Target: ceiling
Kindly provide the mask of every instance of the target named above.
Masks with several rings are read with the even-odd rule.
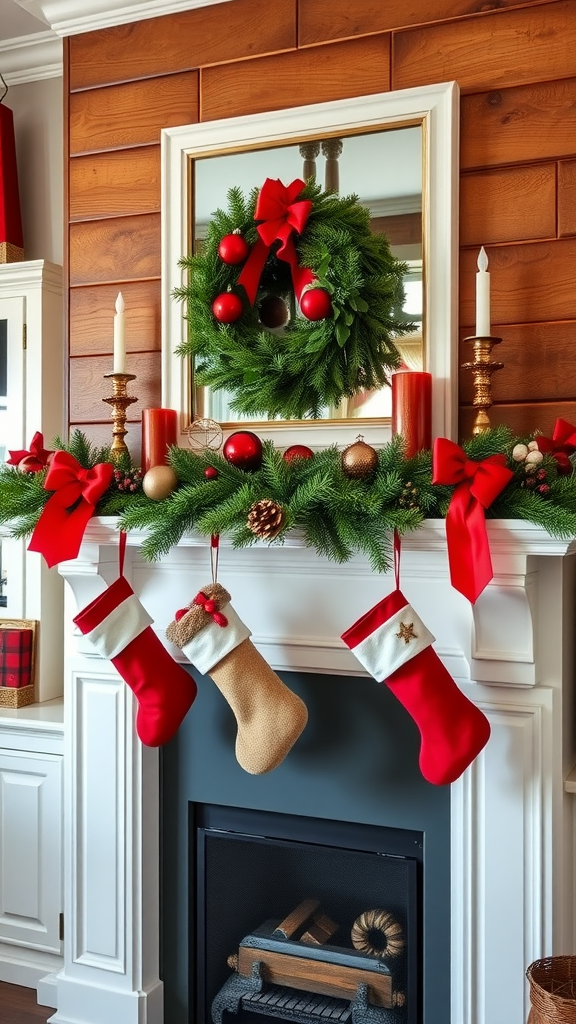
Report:
[[[14,0],[0,0],[0,42],[49,30],[48,25],[21,8]]]

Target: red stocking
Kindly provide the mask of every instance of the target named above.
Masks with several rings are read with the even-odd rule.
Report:
[[[197,690],[196,683],[189,673],[174,660],[151,628],[151,619],[124,576],[120,575],[119,579],[78,614],[74,620],[83,634],[87,635],[101,656],[111,661],[122,677],[134,692],[139,704],[136,720],[137,735],[146,746],[161,746],[173,737],[194,700]]]
[[[432,647],[433,637],[400,591],[396,589],[363,616],[343,634],[342,639],[370,674],[379,681],[384,681],[414,719],[421,733],[420,769],[425,779],[433,784],[447,784],[456,780],[485,746],[490,734],[490,725],[483,713],[461,692]]]

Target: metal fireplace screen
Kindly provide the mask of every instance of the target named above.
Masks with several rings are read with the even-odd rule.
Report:
[[[421,887],[423,836],[416,832],[196,804],[193,815],[195,860],[191,898],[191,917],[196,931],[196,963],[191,975],[191,1005],[196,1007],[195,1024],[253,1024],[281,1020],[300,1022],[327,1021],[338,1024],[416,1024],[421,1015]]]

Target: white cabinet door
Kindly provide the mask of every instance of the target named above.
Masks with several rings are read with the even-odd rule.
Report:
[[[61,897],[62,759],[61,755],[0,750],[0,941],[60,954],[59,915],[62,910]]]

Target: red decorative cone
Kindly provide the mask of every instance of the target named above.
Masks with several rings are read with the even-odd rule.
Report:
[[[152,620],[134,593],[126,578],[121,575],[104,593],[100,595],[74,618],[74,622],[91,641],[100,655],[110,660],[137,698],[139,706],[136,718],[136,731],[143,744],[150,746],[161,746],[173,737],[196,697],[197,689],[195,681],[183,667],[176,663],[151,628]]]
[[[342,635],[342,639],[372,676],[379,681],[384,681],[403,705],[417,724],[421,734],[420,768],[425,780],[437,785],[452,783],[462,774],[484,747],[490,737],[490,726],[486,717],[459,689],[431,645],[434,638],[398,588],[364,615]]]
[[[17,171],[13,115],[12,110],[0,102],[0,263],[17,262],[24,258],[23,239]]]

